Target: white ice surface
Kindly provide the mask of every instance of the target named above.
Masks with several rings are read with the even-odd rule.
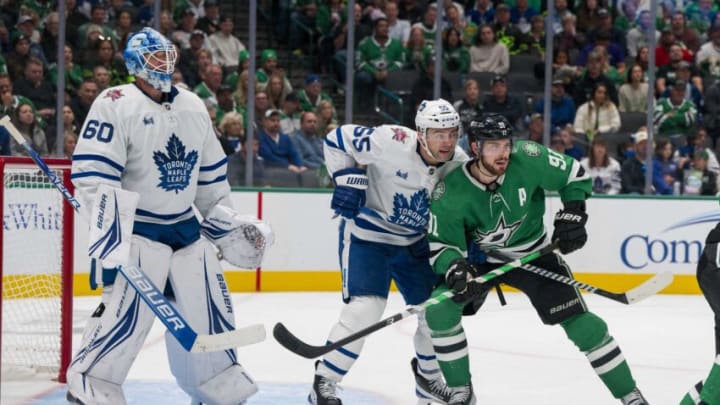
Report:
[[[469,344],[473,381],[478,397],[478,404],[591,405],[617,404],[594,373],[584,357],[565,336],[561,328],[542,325],[526,298],[522,294],[508,293],[508,306],[502,308],[492,293],[479,315],[463,318]],[[605,319],[629,362],[639,386],[652,405],[678,404],[685,391],[695,382],[705,377],[714,359],[713,316],[702,296],[656,296],[629,307],[594,295],[585,295],[590,309]],[[304,404],[313,376],[313,361],[299,357],[282,348],[271,336],[273,324],[280,321],[302,339],[313,345],[323,344],[342,306],[339,293],[254,293],[234,295],[237,324],[265,323],[269,338],[263,343],[238,349],[238,357],[245,368],[259,381],[261,392],[248,401],[249,405],[282,404]],[[414,383],[409,364],[413,352],[412,335],[416,324],[413,317],[374,333],[368,340],[360,358],[342,383],[345,405],[386,404],[415,404]],[[165,355],[162,325],[157,322],[131,371],[126,386],[126,395],[130,404],[188,404],[189,400],[174,384]],[[2,405],[29,404],[64,404],[65,386],[40,378],[23,382],[2,381],[0,401]],[[99,297],[75,299],[75,342],[76,346],[85,321],[97,304]],[[399,294],[391,294],[385,316],[402,311],[404,306]]]

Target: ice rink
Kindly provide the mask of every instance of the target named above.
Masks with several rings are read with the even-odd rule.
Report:
[[[508,306],[501,307],[496,296],[492,293],[479,315],[463,318],[469,344],[474,386],[478,397],[478,405],[517,405],[531,403],[535,405],[602,405],[620,403],[610,396],[585,359],[565,336],[561,328],[542,325],[526,298],[521,294],[507,293]],[[629,362],[639,386],[652,405],[678,404],[686,389],[706,375],[714,359],[713,323],[710,309],[701,296],[655,296],[630,307],[598,296],[584,294],[590,308],[605,319]],[[260,383],[260,392],[249,400],[249,404],[278,405],[305,404],[313,375],[313,361],[299,357],[282,348],[271,336],[272,325],[279,320],[303,340],[314,345],[322,344],[342,305],[339,293],[251,293],[234,295],[238,325],[263,322],[268,330],[268,339],[262,343],[238,349],[238,357],[248,372]],[[416,322],[412,317],[371,335],[360,358],[341,385],[344,404],[415,405],[414,383],[409,364],[413,353],[412,338]],[[164,347],[163,326],[157,322],[131,371],[125,389],[129,404],[189,404],[189,399],[175,385],[167,364]],[[64,385],[41,380],[23,382],[2,382],[1,405],[30,404],[64,404]],[[86,319],[99,301],[99,297],[76,299],[74,336],[76,345]],[[401,311],[405,307],[399,294],[391,294],[385,316]]]

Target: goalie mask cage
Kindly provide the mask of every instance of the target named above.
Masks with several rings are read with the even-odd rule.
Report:
[[[65,383],[65,375],[71,356],[72,336],[73,219],[74,212],[71,206],[65,203],[62,195],[56,190],[51,181],[30,158],[18,157],[0,157],[0,169],[3,175],[3,187],[0,193],[0,204],[3,210],[3,225],[0,229],[0,332],[1,362],[0,379],[5,380],[15,380],[34,375],[46,375]],[[71,161],[66,159],[44,159],[50,168],[71,192],[70,171]]]

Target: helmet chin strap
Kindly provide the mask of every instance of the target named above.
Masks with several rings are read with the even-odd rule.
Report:
[[[438,162],[445,162],[445,160],[443,160],[435,156],[431,151],[427,143],[427,128],[425,129],[420,131],[422,141],[420,141],[421,146],[424,151],[433,159]]]

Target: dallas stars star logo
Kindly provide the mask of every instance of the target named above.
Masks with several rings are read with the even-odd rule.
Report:
[[[482,232],[477,228],[473,233],[473,241],[477,244],[482,247],[501,246],[505,246],[513,234],[520,225],[522,220],[519,220],[511,224],[506,223],[503,212],[501,214],[494,229],[487,232]]]

